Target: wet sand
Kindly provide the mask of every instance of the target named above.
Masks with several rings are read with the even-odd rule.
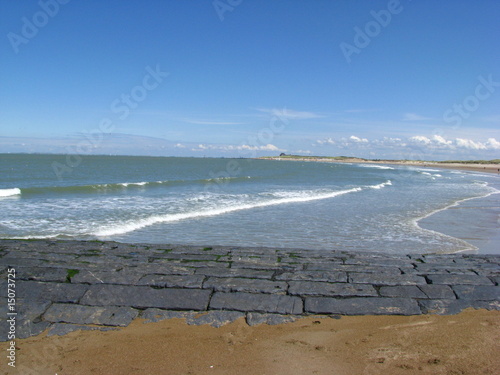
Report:
[[[218,374],[260,375],[347,374],[497,374],[500,369],[500,312],[468,309],[457,315],[445,316],[430,315],[412,316],[352,316],[336,319],[321,317],[307,317],[291,323],[272,326],[264,325],[250,327],[241,319],[220,328],[206,326],[188,326],[182,319],[172,319],[150,324],[138,319],[126,328],[109,332],[83,331],[74,332],[62,337],[41,335],[18,341],[17,367],[15,371],[7,370],[5,357],[2,361],[2,373],[9,374],[70,375],[89,374],[178,374],[193,375]],[[4,353],[7,343],[1,343],[0,347]]]

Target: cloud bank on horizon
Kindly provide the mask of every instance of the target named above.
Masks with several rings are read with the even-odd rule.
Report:
[[[311,155],[345,155],[369,158],[441,160],[452,159],[500,159],[500,49],[492,48],[500,38],[497,22],[500,12],[500,2],[490,0],[474,3],[457,0],[452,8],[446,3],[403,0],[342,2],[318,1],[313,4],[305,1],[219,1],[190,4],[185,2],[135,1],[80,2],[56,0],[41,0],[37,2],[0,2],[0,51],[2,58],[0,116],[0,152],[31,152],[173,156],[205,156],[250,157],[283,153]]]

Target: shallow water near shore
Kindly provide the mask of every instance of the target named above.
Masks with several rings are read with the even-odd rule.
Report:
[[[176,158],[108,156],[81,156],[80,163],[70,164],[64,155],[2,154],[0,158],[0,238],[17,238],[96,239],[146,243],[179,243],[201,245],[228,245],[388,252],[393,254],[435,252],[477,251],[487,253],[498,252],[499,178],[493,175],[421,167],[212,158]]]

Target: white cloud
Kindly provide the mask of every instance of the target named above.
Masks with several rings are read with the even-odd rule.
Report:
[[[453,142],[451,141],[446,140],[446,139],[439,135],[434,135],[432,139],[432,140],[441,145],[452,145]]]
[[[328,139],[318,140],[315,142],[322,145],[326,144],[330,144],[333,145],[337,142],[331,138],[326,138]]]
[[[405,113],[403,117],[403,121],[422,121],[429,120],[431,119],[423,116],[421,116],[415,113]]]
[[[414,137],[410,137],[409,140],[416,143],[419,143],[427,145],[431,143],[431,140],[428,138],[424,136],[412,136]]]
[[[475,150],[484,150],[487,148],[484,144],[480,142],[476,142],[469,139],[456,138],[456,142],[457,146],[463,148]]]
[[[493,149],[497,150],[500,149],[500,142],[498,141],[494,138],[489,138],[486,144],[489,149]]]
[[[178,148],[186,148],[186,146],[180,143],[178,143],[173,147]]]
[[[356,136],[352,135],[349,137],[349,141],[350,140],[356,143],[368,143],[368,139],[364,138],[360,138]]]

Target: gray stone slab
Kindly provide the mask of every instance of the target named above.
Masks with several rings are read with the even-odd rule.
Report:
[[[290,315],[272,314],[258,313],[250,312],[246,314],[246,321],[249,326],[254,326],[262,324],[275,325],[283,324],[293,322],[298,319],[298,316]]]
[[[492,310],[500,310],[500,302],[496,301],[479,301],[460,299],[449,300],[443,299],[437,300],[421,300],[418,302],[422,310],[423,314],[451,315],[460,313],[463,310],[467,308],[483,309]]]
[[[302,300],[300,298],[291,296],[270,294],[257,294],[237,292],[231,293],[216,292],[213,296],[210,303],[210,309],[220,309],[241,311],[248,312],[260,312],[286,314],[301,314],[303,310]]]
[[[207,267],[214,268],[228,268],[230,264],[229,262],[213,261],[209,261],[187,260],[179,260],[157,259],[153,259],[150,265],[174,266],[183,266],[193,268],[209,268]]]
[[[87,305],[108,306],[128,306],[138,308],[144,308],[153,307],[177,310],[206,310],[211,294],[211,290],[189,289],[178,289],[174,288],[162,289],[156,289],[146,286],[127,286],[99,284],[97,285],[91,285],[81,300],[81,304]]]
[[[31,321],[21,321],[16,328],[16,338],[22,339],[38,335],[45,331],[50,326],[50,322],[43,322],[45,321],[35,323]]]
[[[249,262],[233,261],[231,265],[232,270],[233,269],[240,268],[263,270],[273,270],[278,268],[283,265],[280,263],[263,263]],[[297,265],[296,269],[300,269],[304,267],[301,265]]]
[[[49,281],[56,282],[65,282],[68,275],[68,270],[63,268],[43,267],[16,267],[16,279],[19,280]]]
[[[258,270],[241,268],[237,269],[229,268],[216,268],[210,267],[208,268],[201,268],[196,270],[195,274],[200,275],[210,276],[217,277],[229,277],[252,278],[271,279],[274,273],[274,270]]]
[[[336,282],[347,282],[347,274],[344,272],[317,271],[316,271],[299,271],[295,272],[287,272],[280,274],[276,275],[276,280],[297,281],[311,281]]]
[[[77,303],[87,290],[89,286],[81,284],[61,283],[46,282],[28,281],[19,281],[16,288],[17,292],[17,298],[32,301],[44,301]]]
[[[179,264],[144,264],[134,267],[130,267],[130,271],[136,272],[137,274],[141,273],[145,275],[147,274],[170,275],[191,275],[195,273],[195,268]]]
[[[203,284],[203,288],[211,289],[222,292],[238,292],[261,293],[282,294],[286,293],[288,286],[287,282],[274,281],[263,279],[235,278],[223,278],[209,277]]]
[[[146,323],[156,322],[168,319],[174,319],[172,318],[182,319],[186,319],[189,317],[193,317],[198,312],[190,311],[177,311],[167,310],[155,308],[148,308],[141,312],[140,317],[146,320],[145,324]]]
[[[35,322],[29,319],[25,319],[22,315],[12,316],[2,316],[0,320],[0,342],[10,341],[9,335],[10,331],[11,323],[6,319],[14,319],[11,321],[15,322],[15,335],[16,339],[22,339],[37,335],[41,333],[47,329],[50,324],[49,322]]]
[[[210,252],[199,251],[199,252],[193,254],[183,253],[182,254],[178,253],[168,253],[166,257],[164,257],[168,260],[175,260],[188,261],[187,264],[190,261],[196,262],[197,261],[216,261],[219,257],[215,254],[210,254]]]
[[[394,259],[390,257],[381,258],[373,257],[367,257],[363,258],[347,259],[344,264],[362,265],[371,266],[376,265],[380,266],[401,267],[407,267],[412,265],[412,260],[408,258],[404,259]]]
[[[116,330],[119,328],[111,327],[98,327],[81,325],[71,324],[59,323],[55,323],[57,324],[53,324],[49,331],[48,330],[47,336],[52,336],[56,335],[58,336],[62,336],[75,331],[82,330],[88,331],[90,330],[107,331]]]
[[[158,287],[179,288],[201,288],[205,277],[204,275],[147,275],[140,279],[137,285],[146,285]]]
[[[429,299],[455,299],[456,297],[453,291],[450,286],[446,285],[432,284],[428,284],[426,285],[419,285],[420,290],[422,290]]]
[[[108,306],[104,307],[98,306],[87,306],[72,304],[52,304],[43,316],[43,320],[56,323],[92,324],[100,325],[121,326],[128,326],[138,315],[138,311],[129,307],[124,307]]]
[[[41,316],[47,309],[51,303],[50,301],[34,301],[23,299],[18,299],[16,302],[15,309],[12,311],[7,303],[7,299],[0,299],[0,319],[7,316],[8,312],[9,313],[17,312],[17,321],[39,321]]]
[[[49,261],[44,262],[38,259],[24,258],[18,258],[9,256],[5,256],[0,259],[0,266],[24,267],[41,267],[44,263],[53,267],[57,264],[62,265],[66,265],[66,263],[60,262],[47,262]]]
[[[325,265],[320,263],[318,264],[308,264],[306,268],[308,270],[327,270],[335,272],[346,272],[369,273],[374,273],[396,275],[401,275],[401,271],[400,268],[394,267],[366,266],[368,265],[349,265],[337,264]]]
[[[485,276],[475,275],[467,275],[445,274],[435,274],[427,276],[432,284],[460,285],[493,285],[493,282]]]
[[[500,286],[496,286],[470,285],[456,285],[451,287],[456,294],[459,299],[485,300],[500,301]]]
[[[126,269],[121,269],[123,270],[111,272],[107,271],[98,271],[82,270],[71,278],[71,283],[84,283],[95,284],[99,283],[112,284],[133,285],[137,284],[138,280],[144,275],[135,271],[131,271]]]
[[[291,295],[300,295],[304,296],[308,295],[317,296],[323,296],[352,297],[356,296],[363,297],[377,297],[378,295],[376,291],[372,285],[358,284],[336,283],[301,281],[289,281],[289,289],[288,293]]]
[[[390,285],[394,286],[401,285],[422,285],[427,283],[424,277],[413,275],[393,275],[370,273],[349,273],[349,283],[357,283],[377,285]]]
[[[416,285],[405,285],[401,286],[382,286],[379,290],[380,295],[383,297],[416,298],[428,298],[426,294],[421,291]]]
[[[203,325],[208,324],[214,327],[220,327],[227,324],[231,323],[240,318],[245,317],[245,313],[237,311],[211,310],[213,311],[210,311],[194,314],[186,318],[187,325]]]
[[[420,315],[421,311],[416,301],[408,298],[347,298],[343,299],[322,297],[307,297],[305,300],[305,311],[310,313],[321,314],[359,315]]]
[[[214,327],[220,327],[226,324],[228,324],[246,315],[244,313],[237,311],[214,310],[202,312],[186,311],[177,311],[165,310],[154,308],[143,310],[141,317],[147,320],[147,322],[157,322],[162,320],[176,318],[185,319],[187,324],[192,325],[201,325],[208,324]]]

